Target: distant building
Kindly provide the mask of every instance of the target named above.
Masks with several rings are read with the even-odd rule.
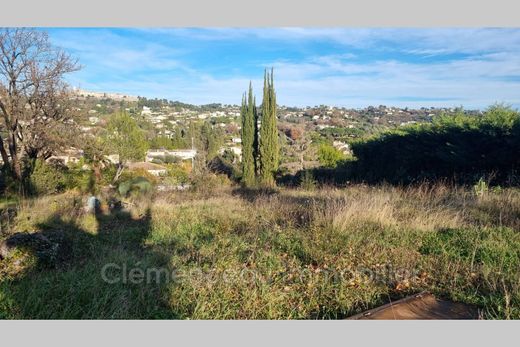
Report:
[[[172,156],[181,158],[183,160],[189,160],[194,159],[197,153],[196,149],[182,149],[172,150],[156,149],[152,149],[147,151],[145,161],[150,162],[156,159],[162,159],[167,156]]]
[[[151,113],[152,113],[150,108],[146,106],[143,106],[143,108],[141,114],[144,115],[151,115]]]
[[[134,163],[129,163],[127,167],[131,170],[136,170],[140,169],[145,170],[149,173],[155,176],[163,176],[167,174],[167,168],[163,166],[154,163],[146,162],[138,162]]]
[[[73,91],[79,96],[86,97],[103,98],[101,99],[110,98],[120,102],[122,100],[127,101],[138,101],[138,97],[134,96],[127,95],[119,93],[114,93],[98,92],[83,90],[77,88],[73,88]]]
[[[118,164],[119,162],[119,155],[117,154],[112,154],[110,155],[106,155],[105,158],[110,162],[113,164]]]
[[[238,156],[240,162],[242,159],[242,149],[241,147],[231,146],[224,146],[219,149],[219,154],[223,155],[225,151],[228,150]]]
[[[62,162],[65,165],[69,165],[67,164],[72,163],[74,164],[79,162],[83,156],[84,154],[83,150],[74,148],[75,147],[72,147],[60,153],[52,156],[50,157],[46,160],[47,162],[58,161]]]

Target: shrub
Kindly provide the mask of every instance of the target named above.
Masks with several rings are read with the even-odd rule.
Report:
[[[36,194],[53,194],[62,192],[68,187],[67,168],[56,164],[51,165],[42,160],[37,160],[34,167],[34,170],[30,178],[31,189]]]
[[[77,169],[75,170],[69,170],[67,177],[67,188],[78,188],[82,192],[90,192],[94,193],[98,189],[95,185],[94,175],[91,170],[83,170]]]
[[[178,164],[182,162],[182,158],[181,158],[177,156],[171,155],[167,154],[169,155],[165,155],[164,159],[164,163],[172,164]]]
[[[123,197],[127,197],[131,195],[136,195],[147,194],[152,192],[153,187],[151,182],[147,178],[143,177],[137,177],[132,179],[120,183],[118,189],[119,194]]]
[[[162,159],[158,158],[153,158],[151,161],[151,163],[158,164],[162,164],[165,162]]]
[[[488,189],[488,185],[486,182],[483,178],[480,178],[478,182],[473,186],[474,191],[477,196],[482,196],[488,192],[489,188]]]
[[[315,181],[313,174],[309,171],[307,169],[301,177],[300,184],[300,188],[311,191],[315,189],[316,187],[316,179]]]
[[[174,164],[170,164],[169,166],[168,164],[168,177],[172,183],[177,184],[185,184],[189,182],[189,174],[185,167],[178,165]]]
[[[207,173],[203,175],[199,175],[193,178],[193,190],[205,194],[210,194],[219,188],[231,186],[231,181],[226,175],[220,174]]]
[[[321,144],[318,151],[318,158],[322,166],[330,168],[334,168],[345,159],[345,155],[339,150],[332,146],[328,144]]]
[[[120,180],[123,181],[127,181],[138,178],[143,177],[141,178],[146,178],[149,182],[153,184],[157,184],[158,182],[158,178],[147,171],[147,170],[140,168],[136,169],[128,170],[123,171],[123,174],[121,176]]]
[[[241,166],[238,157],[233,152],[229,150],[225,150],[223,154],[215,157],[208,163],[208,167],[211,172],[217,174],[223,174],[233,181],[240,182],[242,174],[241,170]]]
[[[116,174],[117,168],[115,165],[111,164],[109,165],[108,165],[101,171],[102,177],[101,184],[103,185],[107,185],[111,184],[112,181]]]

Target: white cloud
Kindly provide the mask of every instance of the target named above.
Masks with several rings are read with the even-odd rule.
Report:
[[[221,102],[226,103],[239,103],[241,95],[252,78],[258,99],[261,93],[263,67],[274,66],[279,103],[290,105],[308,105],[325,104],[359,107],[380,103],[403,106],[450,106],[485,107],[495,102],[504,102],[520,105],[520,29],[431,29],[427,30],[401,29],[315,29],[289,28],[259,29],[224,29],[139,29],[135,31],[147,34],[148,41],[142,38],[136,43],[132,38],[115,34],[109,30],[97,30],[91,33],[63,32],[52,37],[56,43],[77,53],[88,68],[75,75],[72,80],[84,88],[166,98],[195,103]],[[189,47],[174,47],[160,40],[154,40],[159,37],[180,37],[202,48],[209,40],[230,41],[239,45],[242,40],[254,37],[259,45],[268,45],[272,42],[333,42],[345,48],[336,54],[320,54],[319,50],[311,51],[305,59],[269,59],[257,57],[258,73],[252,76],[235,69],[227,77],[215,76],[193,64],[189,58]],[[443,59],[429,59],[427,63],[418,59],[399,59],[399,54],[393,54],[391,58],[363,61],[364,56],[349,52],[348,48],[370,52],[392,52],[425,57],[447,56]],[[99,76],[107,78],[100,82]],[[450,54],[460,54],[456,58]]]

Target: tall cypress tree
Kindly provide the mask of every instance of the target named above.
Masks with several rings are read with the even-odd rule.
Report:
[[[259,119],[258,112],[256,106],[256,98],[254,95],[253,100],[253,105],[254,114],[253,112],[254,126],[254,132],[253,151],[255,170],[255,176],[259,176],[259,166],[260,168],[259,159],[259,124],[258,126]]]
[[[242,120],[242,157],[243,175],[242,182],[247,186],[252,186],[255,182],[256,167],[255,162],[255,132],[256,132],[255,128],[256,108],[251,84],[250,82],[248,97],[244,94],[242,102],[241,112]]]
[[[276,96],[274,86],[273,70],[272,69],[270,75],[267,69],[264,74],[264,84],[261,120],[260,130],[259,147],[260,177],[262,184],[266,186],[272,186],[275,184],[274,175],[278,168],[279,160],[279,149],[277,123],[276,112]]]

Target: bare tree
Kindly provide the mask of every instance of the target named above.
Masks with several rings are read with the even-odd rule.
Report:
[[[69,90],[67,85],[64,81],[64,75],[79,69],[79,65],[66,53],[60,49],[52,46],[46,33],[38,30],[21,28],[0,29],[0,153],[5,166],[17,181],[22,182],[24,178],[25,163],[40,157],[47,158],[58,148],[62,147],[65,143],[72,124],[69,109]]]

